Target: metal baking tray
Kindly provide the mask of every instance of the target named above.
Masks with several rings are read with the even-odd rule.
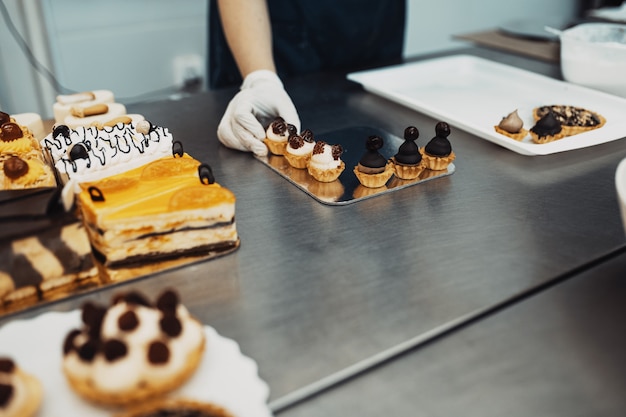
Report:
[[[405,141],[401,138],[381,129],[363,126],[356,126],[319,134],[314,131],[315,140],[322,140],[330,144],[340,144],[343,148],[342,158],[346,167],[337,180],[327,183],[317,181],[304,169],[296,169],[290,166],[286,159],[282,156],[270,155],[256,158],[272,170],[319,202],[328,205],[346,205],[399,190],[453,174],[455,170],[455,164],[450,164],[447,170],[438,171],[424,170],[420,176],[413,180],[405,180],[392,176],[384,186],[377,188],[369,188],[361,185],[353,171],[366,150],[365,146],[367,138],[371,135],[377,135],[383,138],[385,144],[379,152],[388,159],[396,154],[400,145]],[[417,144],[421,147],[425,146],[431,138],[424,135],[417,140]]]

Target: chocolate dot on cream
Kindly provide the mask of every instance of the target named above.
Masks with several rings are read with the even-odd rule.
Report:
[[[170,353],[169,349],[166,344],[160,341],[155,341],[150,344],[148,351],[148,358],[149,362],[156,365],[161,364],[167,363],[169,360]]]

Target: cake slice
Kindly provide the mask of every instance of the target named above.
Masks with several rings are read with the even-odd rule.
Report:
[[[78,201],[96,258],[100,265],[104,276],[111,281],[122,280],[191,262],[212,257],[234,250],[239,244],[235,221],[235,196],[231,191],[215,183],[210,167],[185,154],[181,156],[177,154],[162,158],[140,167],[93,182],[82,183]]]
[[[79,290],[94,287],[100,283],[97,268],[91,253],[90,244],[83,223],[72,214],[65,212],[58,202],[58,192],[54,189],[31,190],[30,193],[20,192],[18,197],[11,195],[4,199],[9,192],[4,191],[0,200],[0,312],[14,311],[34,304],[42,300],[55,299]]]

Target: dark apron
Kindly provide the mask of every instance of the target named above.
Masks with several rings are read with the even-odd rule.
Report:
[[[279,77],[284,78],[299,74],[331,70],[341,70],[350,71],[400,62],[402,56],[405,26],[406,0],[267,0],[271,19],[274,57]],[[211,0],[209,11],[209,86],[215,88],[240,84],[242,80],[234,60],[225,40],[215,0]]]

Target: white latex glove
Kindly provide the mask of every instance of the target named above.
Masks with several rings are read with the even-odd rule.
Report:
[[[262,141],[266,136],[265,129],[258,119],[267,119],[272,120],[278,116],[282,117],[286,122],[294,125],[299,133],[300,129],[300,120],[296,109],[291,99],[285,90],[280,78],[274,72],[267,70],[258,70],[251,73],[245,78],[239,91],[230,102],[218,127],[217,135],[220,141],[227,147],[244,151],[250,151],[259,156],[267,155],[268,149]]]

